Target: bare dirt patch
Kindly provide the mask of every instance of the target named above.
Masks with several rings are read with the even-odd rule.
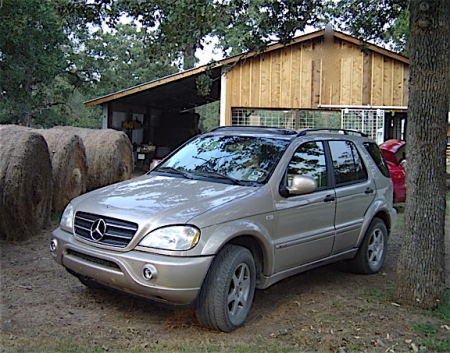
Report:
[[[280,282],[265,290],[257,291],[250,314],[244,326],[232,333],[227,334],[211,331],[199,325],[192,309],[181,311],[161,307],[154,303],[111,291],[88,289],[53,261],[49,253],[50,229],[30,240],[18,243],[1,243],[1,352],[167,352],[287,352],[364,352],[446,351],[450,349],[448,321],[441,316],[414,308],[399,306],[390,301],[389,295],[395,281],[395,267],[400,246],[401,228],[391,236],[387,262],[379,274],[369,276],[352,274],[346,271],[344,264],[335,264],[301,274]]]

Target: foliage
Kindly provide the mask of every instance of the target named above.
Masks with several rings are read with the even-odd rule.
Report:
[[[86,109],[82,103],[88,99],[158,78],[176,72],[176,68],[170,62],[168,57],[161,53],[158,59],[150,59],[144,43],[144,34],[133,24],[118,24],[113,32],[97,27],[88,27],[82,20],[92,21],[95,25],[100,19],[100,7],[81,1],[57,0],[4,0],[0,5],[2,19],[0,26],[0,123],[12,123],[37,126],[72,125],[86,127],[101,127],[101,112],[99,107]],[[80,16],[81,7],[85,13]]]
[[[229,12],[229,22],[222,28],[213,33],[219,37],[220,41],[219,45],[224,52],[228,52],[232,54],[237,54],[247,51],[261,51],[273,42],[279,42],[283,44],[289,43],[292,39],[299,31],[303,31],[308,26],[312,26],[318,21],[322,6],[322,1],[314,0],[248,0],[246,1],[230,1],[235,6]]]
[[[144,1],[136,0],[118,0],[113,2],[109,15],[115,22],[123,12],[138,21],[147,29],[146,44],[152,56],[158,55],[163,51],[173,60],[179,60],[180,67],[184,69],[192,68],[196,61],[194,54],[197,49],[202,49],[210,37],[215,36],[220,39],[220,46],[225,51],[232,49],[241,52],[245,50],[263,50],[270,41],[277,40],[283,43],[289,42],[298,30],[302,30],[309,24],[314,23],[322,2],[318,0],[220,0],[216,1],[204,0],[181,0],[177,1],[169,0]],[[95,0],[94,3],[99,6],[104,0]]]
[[[214,128],[220,126],[220,102],[218,101],[212,103],[201,106],[196,108],[196,112],[200,115],[200,130],[203,132],[209,131]]]
[[[60,26],[58,17],[52,8],[49,0],[3,0],[1,4],[0,39],[0,90],[1,94],[0,123],[22,123],[30,126],[32,116],[43,112],[47,113],[49,108],[54,105],[64,103],[55,97],[48,97],[44,92],[64,67],[64,54],[61,48],[67,40]]]
[[[139,30],[134,23],[128,24],[118,24],[113,31],[105,30],[100,28],[91,32],[89,36],[77,45],[74,52],[70,57],[70,66],[71,74],[74,79],[73,84],[80,82],[88,82],[89,86],[85,87],[85,91],[92,95],[95,91],[94,96],[99,96],[159,78],[176,72],[176,68],[172,66],[169,59],[161,53],[157,58],[150,58],[147,49],[143,44],[145,40],[145,35],[143,31]]]
[[[391,49],[406,55],[407,51],[406,45],[409,37],[409,4],[410,0],[342,0],[336,1],[332,0],[328,0],[324,7],[322,21],[326,23],[330,23],[336,28],[349,32],[363,42],[374,41],[378,44],[386,43],[390,44]]]

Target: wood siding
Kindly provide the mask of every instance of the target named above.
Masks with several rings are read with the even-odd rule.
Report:
[[[318,37],[245,59],[237,62],[227,74],[226,95],[226,121],[230,122],[231,107],[247,108],[292,109],[318,109],[320,104],[358,106],[362,105],[379,106],[407,106],[408,64],[374,51],[364,54],[358,45],[334,36],[330,43],[325,43],[323,37]]]

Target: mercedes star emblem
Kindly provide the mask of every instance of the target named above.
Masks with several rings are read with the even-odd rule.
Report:
[[[93,241],[101,241],[104,236],[106,232],[106,224],[104,220],[102,219],[97,219],[92,225],[90,229],[90,235]]]

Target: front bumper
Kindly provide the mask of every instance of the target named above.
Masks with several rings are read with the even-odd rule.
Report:
[[[103,285],[138,296],[174,305],[186,305],[192,303],[196,298],[214,256],[196,257],[181,257],[167,256],[139,251],[121,252],[96,248],[76,240],[73,235],[57,227],[52,233],[52,256],[57,263],[82,276],[86,276]]]

